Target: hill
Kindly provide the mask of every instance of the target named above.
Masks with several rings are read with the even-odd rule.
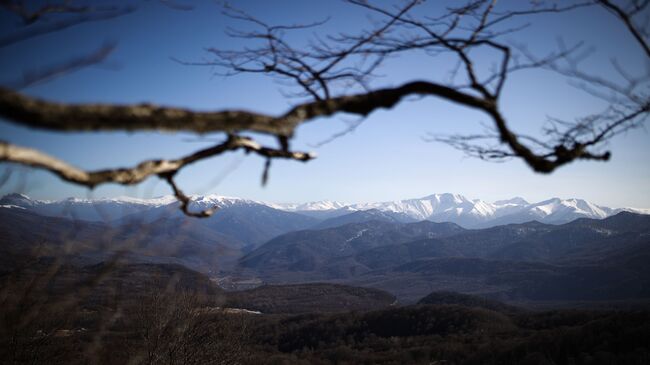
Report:
[[[35,256],[56,258],[80,266],[89,265],[105,261],[118,254],[122,260],[134,263],[178,263],[205,272],[214,272],[231,267],[240,255],[242,243],[232,238],[207,229],[196,221],[167,218],[160,218],[149,223],[114,225],[103,223],[42,216],[24,210],[0,209],[0,251],[7,257],[14,257],[7,260],[1,270],[10,270],[20,264],[22,260]]]
[[[376,209],[370,209],[368,210],[356,211],[351,213],[326,219],[310,229],[323,229],[335,227],[353,223],[361,223],[375,220],[376,221],[382,221],[392,223],[411,223],[417,221],[404,213],[399,213],[383,211]]]
[[[464,230],[453,223],[444,223],[422,222],[406,224],[373,220],[360,223],[352,223],[341,226],[319,230],[309,230],[293,232],[277,237],[244,256],[240,261],[240,267],[255,270],[266,278],[280,277],[292,280],[315,280],[344,278],[367,271],[368,267],[354,260],[354,255],[375,248],[389,246],[426,237],[445,237]]]
[[[394,296],[381,290],[332,284],[318,283],[283,285],[266,285],[250,290],[231,292],[227,294],[226,306],[259,311],[263,313],[285,313],[289,314],[308,313],[322,313],[356,311],[364,311],[385,308],[395,304],[396,300]]]
[[[424,305],[456,305],[473,308],[481,308],[499,312],[515,312],[521,310],[517,308],[498,301],[489,299],[474,295],[463,294],[449,291],[434,291],[418,301],[417,304]]]

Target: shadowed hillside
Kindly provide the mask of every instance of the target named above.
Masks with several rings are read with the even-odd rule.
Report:
[[[353,311],[364,311],[388,307],[397,303],[394,296],[380,290],[331,284],[317,284],[280,285],[264,286],[249,290],[228,293],[226,305],[230,307],[242,308],[259,311],[263,313],[283,313],[287,314],[340,312]]]

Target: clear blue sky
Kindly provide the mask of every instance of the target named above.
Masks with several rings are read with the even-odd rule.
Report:
[[[422,141],[428,133],[469,133],[482,131],[479,122],[488,122],[486,116],[434,99],[404,102],[392,110],[375,112],[354,132],[318,148],[312,146],[346,127],[341,116],[309,123],[298,130],[294,148],[317,151],[319,158],[309,163],[274,161],[267,187],[259,186],[264,160],[236,153],[202,162],[182,171],[177,180],[186,193],[211,193],[280,202],[296,202],[327,199],[355,202],[391,200],[424,196],[436,192],[452,192],[490,201],[519,195],[533,202],[554,196],[584,198],[603,205],[650,207],[650,148],[648,131],[639,128],[610,142],[613,158],[609,163],[579,162],[561,168],[551,175],[536,174],[518,160],[497,164],[471,159],[445,145]],[[91,67],[51,82],[25,89],[26,93],[55,101],[74,102],[149,102],[207,110],[242,108],[271,113],[282,113],[295,101],[282,96],[283,86],[263,76],[249,75],[226,78],[214,75],[212,68],[184,66],[170,60],[170,56],[190,61],[207,60],[206,47],[237,48],[242,44],[226,37],[222,31],[234,22],[224,17],[213,1],[199,4],[191,11],[177,11],[155,2],[142,2],[137,12],[114,20],[81,25],[0,50],[0,82],[8,84],[24,71],[65,60],[92,51],[105,41],[118,41],[118,47],[107,62],[111,67]],[[39,148],[87,170],[132,165],[146,158],[175,158],[209,144],[190,134],[126,133],[53,133],[19,127],[0,120],[0,138],[17,144]],[[582,40],[596,48],[591,65],[596,72],[607,72],[608,60],[615,56],[629,71],[643,70],[643,55],[620,23],[601,9],[586,9],[559,16],[539,16],[531,27],[510,38],[527,44],[529,48],[542,54],[554,47],[559,36],[568,44]],[[547,116],[570,118],[594,109],[600,102],[569,86],[565,80],[547,72],[535,71],[513,76],[505,91],[501,106],[515,130],[535,133]],[[274,24],[319,20],[329,15],[333,19],[324,27],[306,32],[305,36],[330,30],[354,30],[368,24],[364,12],[337,1],[241,1],[236,5]],[[19,190],[37,198],[56,199],[71,196],[88,197],[88,190],[63,182],[49,173],[15,167],[11,180],[0,188],[2,194]],[[444,62],[419,55],[391,60],[380,72],[383,76],[375,85],[397,85],[410,80],[441,76],[437,70],[449,69]],[[168,186],[154,178],[139,186],[127,188],[115,185],[100,186],[90,194],[95,197],[123,195],[146,196],[169,194]],[[0,32],[6,32],[16,25],[16,19],[0,16]],[[0,174],[8,167],[2,164]]]

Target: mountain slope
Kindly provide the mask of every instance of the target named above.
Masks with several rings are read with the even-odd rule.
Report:
[[[406,224],[372,220],[360,223],[353,223],[341,226],[319,230],[309,230],[293,232],[280,236],[262,245],[242,258],[239,264],[244,268],[253,269],[265,277],[273,277],[277,280],[281,277],[291,281],[307,280],[316,280],[328,278],[342,278],[361,273],[371,269],[360,262],[355,260],[354,256],[365,251],[381,247],[387,247],[419,239],[427,238],[444,237],[464,231],[462,228],[452,223],[436,223],[427,221]]]
[[[465,230],[451,223],[424,222],[404,224],[373,221],[320,230],[310,230],[286,234],[264,244],[240,260],[240,265],[251,270],[263,280],[275,283],[326,280],[378,288],[388,291],[403,299],[413,300],[435,289],[481,294],[512,301],[523,300],[591,300],[643,298],[650,292],[650,272],[643,263],[645,258],[650,257],[650,216],[623,212],[605,219],[581,219],[562,225],[552,225],[535,222],[502,226],[479,230]]]
[[[299,214],[275,209],[251,200],[213,195],[192,197],[191,210],[201,210],[218,207],[218,213],[207,219],[195,219],[185,216],[178,207],[180,203],[172,196],[153,199],[122,198],[89,200],[85,199],[69,199],[58,201],[50,201],[34,200],[22,194],[9,194],[0,199],[0,206],[14,210],[19,209],[50,217],[70,218],[78,220],[109,223],[113,225],[134,224],[149,224],[162,221],[181,221],[191,225],[200,225],[233,241],[240,241],[242,246],[253,247],[283,233],[307,228],[319,222],[319,220]],[[205,239],[210,240],[208,233]],[[204,228],[201,232],[208,232]]]
[[[361,223],[374,220],[392,223],[408,223],[413,222],[413,219],[402,213],[387,212],[376,209],[371,209],[367,210],[363,210],[327,219],[319,223],[310,229],[323,229],[335,227],[353,223]]]
[[[88,199],[70,198],[56,201],[38,200],[32,199],[25,195],[21,194],[10,194],[0,198],[0,205],[9,205],[22,208],[41,215],[91,221],[111,221],[131,214],[142,213],[151,209],[165,206],[175,203],[176,199],[170,196],[154,199],[140,199],[127,197],[123,197],[112,199]]]
[[[107,260],[117,255],[124,261],[136,263],[177,263],[204,272],[216,272],[230,267],[241,254],[242,242],[203,227],[194,220],[187,221],[170,218],[157,220],[148,224],[140,223],[136,224],[110,225],[105,223],[71,220],[63,218],[41,216],[24,210],[0,208],[0,252],[12,257],[47,257],[58,258],[77,265],[88,265]],[[5,268],[11,269],[14,260],[7,260]]]

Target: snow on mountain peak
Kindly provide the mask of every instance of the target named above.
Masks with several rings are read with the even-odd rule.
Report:
[[[321,200],[319,201],[303,203],[264,203],[267,205],[276,209],[286,210],[291,211],[312,211],[333,210],[345,208],[351,204],[342,202],[327,200]]]
[[[100,199],[100,201],[113,201],[121,203],[134,204],[146,205],[151,206],[161,206],[170,204],[176,201],[178,199],[172,195],[167,195],[148,199],[131,197],[127,196],[121,196],[111,199]]]
[[[590,218],[601,219],[625,211],[641,214],[650,214],[650,209],[621,208],[617,209],[600,206],[582,199],[567,199],[553,198],[532,204],[519,197],[490,203],[479,199],[471,200],[460,194],[443,193],[429,195],[422,198],[370,203],[349,204],[330,200],[295,204],[276,204],[214,194],[190,196],[192,209],[205,209],[217,206],[223,208],[239,205],[263,205],[276,209],[290,211],[332,212],[338,215],[359,211],[377,210],[369,213],[391,212],[413,220],[428,220],[436,222],[452,222],[468,228],[486,227],[511,223],[520,223],[537,220],[543,223],[565,223],[578,218]],[[0,198],[0,206],[10,209],[23,208],[45,215],[56,216],[70,216],[90,220],[116,219],[131,214],[154,209],[176,208],[179,201],[172,195],[148,199],[126,197],[90,199],[72,198],[55,201],[35,200],[23,194],[10,194]]]
[[[425,200],[434,200],[438,202],[447,204],[451,203],[456,204],[461,204],[470,201],[465,197],[459,194],[445,193],[439,194],[433,194],[420,199]]]
[[[528,211],[543,220],[559,220],[563,221],[574,217],[576,218],[581,217],[602,219],[611,215],[614,211],[614,209],[602,207],[582,199],[577,199],[573,198],[569,199],[552,198],[529,206]]]
[[[493,222],[500,224],[519,223],[535,220],[539,220],[546,223],[564,223],[580,217],[601,219],[614,214],[622,210],[602,207],[582,199],[567,199],[553,198],[537,203],[531,203],[520,197],[505,200],[501,200],[491,203],[478,199],[471,200],[461,194],[443,193],[429,195],[421,198],[371,203],[361,203],[342,206],[325,204],[324,202],[274,206],[278,209],[293,210],[312,210],[335,211],[366,211],[372,209],[383,211],[403,214],[415,220],[429,220],[437,222],[453,222],[469,228],[491,226]],[[629,209],[633,212],[644,212],[644,210]]]
[[[32,206],[34,203],[34,201],[26,195],[18,193],[12,193],[4,196],[0,199],[0,204],[24,207]]]
[[[650,208],[638,208],[626,207],[622,207],[624,208],[615,209],[615,213],[614,214],[624,211],[637,214],[646,214],[650,215]]]
[[[20,206],[8,204],[0,204],[0,208],[11,209],[20,209],[24,210],[27,208]]]
[[[496,207],[492,204],[479,200],[473,200],[474,206],[470,212],[471,213],[476,215],[488,217],[489,216],[494,216],[497,210],[497,207]]]
[[[3,199],[6,198],[16,199],[31,200],[31,198],[24,194],[18,193],[12,193],[4,196]]]

